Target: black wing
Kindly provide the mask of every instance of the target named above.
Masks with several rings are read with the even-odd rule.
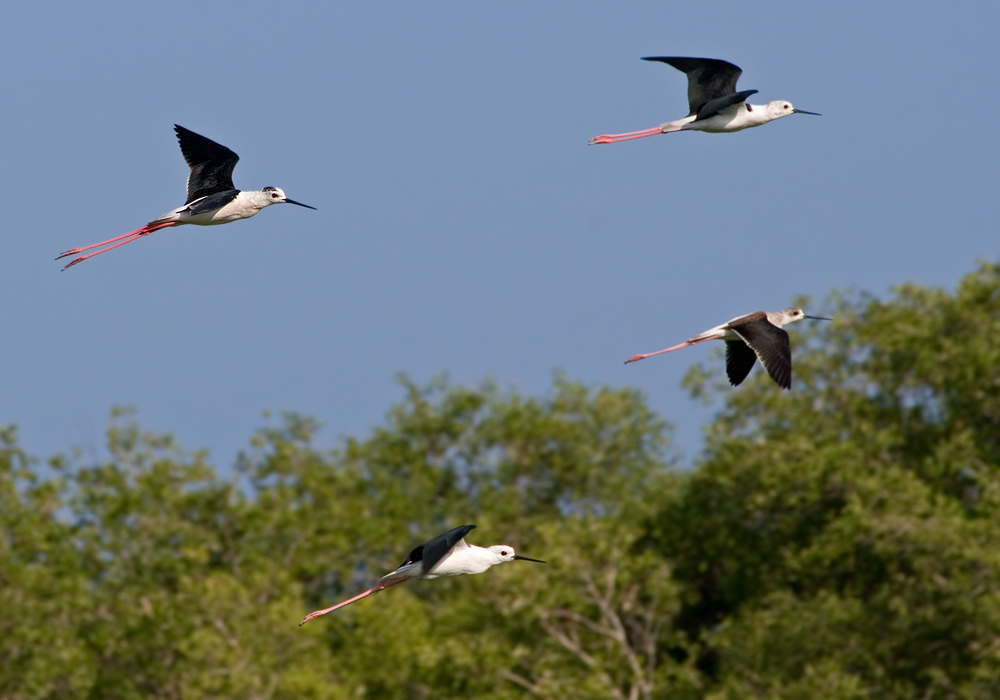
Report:
[[[688,83],[689,115],[699,115],[703,107],[711,101],[734,94],[737,82],[742,72],[740,68],[726,61],[717,59],[682,57],[646,57],[642,60],[665,62],[688,75]]]
[[[215,193],[235,190],[232,178],[233,170],[239,159],[238,155],[226,147],[176,124],[175,129],[183,156],[190,168],[187,184],[187,203]]]
[[[408,564],[419,562],[424,573],[428,572],[444,558],[476,525],[468,525],[455,528],[415,548],[399,568]]]
[[[750,96],[757,93],[757,90],[748,90],[711,100],[701,107],[695,120],[696,121],[707,119],[717,114],[727,107],[744,102]]]
[[[757,359],[756,353],[744,342],[740,340],[726,341],[726,370],[728,378],[732,386],[737,386],[743,382],[751,370]]]
[[[730,328],[746,341],[756,354],[765,369],[775,382],[784,389],[790,389],[792,380],[791,351],[789,337],[786,331],[775,326],[765,319],[755,322]]]
[[[238,196],[239,192],[235,190],[230,190],[206,196],[193,202],[186,208],[194,215],[216,211],[232,201]]]

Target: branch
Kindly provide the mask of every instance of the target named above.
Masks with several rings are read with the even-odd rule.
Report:
[[[635,682],[630,691],[630,698],[634,698],[636,692],[648,693],[650,686],[647,674],[638,655],[629,643],[625,627],[613,604],[615,587],[618,571],[616,567],[609,567],[606,573],[605,593],[602,595],[593,579],[586,573],[581,574],[585,587],[593,598],[599,609],[602,616],[610,625],[612,629],[608,635],[618,643],[630,666]]]
[[[532,683],[524,677],[509,671],[503,670],[498,673],[501,677],[514,683],[520,686],[532,694],[541,697],[542,694],[538,686]]]
[[[565,648],[577,656],[588,666],[592,668],[597,668],[597,662],[593,657],[586,653],[580,645],[572,640],[565,634],[554,626],[550,624],[548,615],[544,613],[540,613],[538,618],[543,629],[552,636]]]
[[[568,610],[563,610],[558,612],[558,616],[581,625],[594,632],[611,638],[616,641],[620,641],[618,636],[614,630],[603,626],[593,621],[586,617]]]
[[[572,640],[565,634],[549,622],[549,616],[546,611],[538,610],[537,612],[540,624],[545,631],[555,638],[557,642],[580,659],[588,666],[596,671],[605,684],[610,690],[612,697],[618,700],[624,700],[622,693],[609,676],[606,671],[600,670],[598,663],[595,659],[585,652],[580,644]]]

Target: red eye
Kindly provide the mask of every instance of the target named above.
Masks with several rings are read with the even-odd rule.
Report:
[[[507,555],[507,551],[506,550],[502,550],[501,552],[501,556],[505,556]]]
[[[786,104],[784,105],[784,109],[788,109],[790,105]]]

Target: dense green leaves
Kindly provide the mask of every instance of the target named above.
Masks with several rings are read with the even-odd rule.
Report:
[[[679,619],[692,637],[703,641],[699,662],[718,683],[720,697],[800,697],[811,687],[832,697],[995,697],[1000,691],[1000,524],[996,493],[1000,483],[1000,266],[986,264],[962,281],[955,295],[906,284],[889,303],[867,298],[855,304],[834,298],[836,323],[792,340],[807,351],[796,353],[797,391],[780,395],[759,376],[742,391],[727,393],[726,407],[709,430],[705,460],[691,476],[679,507],[663,509],[656,523],[663,549],[693,593]],[[695,388],[704,392],[703,371],[690,377]]]
[[[673,468],[666,426],[633,390],[590,389],[558,377],[546,397],[529,397],[495,386],[455,387],[440,379],[423,388],[403,380],[404,399],[390,410],[385,425],[330,452],[314,448],[315,421],[293,414],[253,435],[249,450],[223,479],[201,453],[186,453],[169,437],[144,433],[129,412],[118,412],[108,433],[108,460],[59,459],[41,466],[19,449],[13,428],[0,431],[0,698],[621,698],[993,698],[1000,688],[1000,266],[984,263],[952,292],[906,284],[889,299],[831,297],[825,310],[837,320],[793,331],[794,391],[781,393],[759,370],[737,391],[727,388],[720,367],[692,369],[687,386],[704,400],[723,397],[721,412],[706,430],[704,455],[689,471]],[[548,565],[514,562],[479,575],[400,585],[300,628],[304,613],[356,593],[399,563],[413,545],[465,522],[479,526],[468,538],[478,544],[506,543]]]

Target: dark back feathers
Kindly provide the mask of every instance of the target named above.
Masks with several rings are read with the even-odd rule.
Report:
[[[717,59],[684,57],[646,57],[642,60],[663,62],[687,74],[688,84],[689,115],[698,115],[701,119],[700,113],[703,107],[713,100],[735,94],[737,82],[742,72],[740,68],[726,61]]]
[[[213,194],[235,190],[232,178],[233,170],[239,159],[238,155],[226,147],[176,124],[175,129],[183,156],[190,168],[187,184],[187,204],[202,197]]]
[[[415,548],[401,566],[413,563],[420,562],[424,573],[428,572],[436,566],[471,530],[475,529],[476,525],[467,525],[455,528]]]

